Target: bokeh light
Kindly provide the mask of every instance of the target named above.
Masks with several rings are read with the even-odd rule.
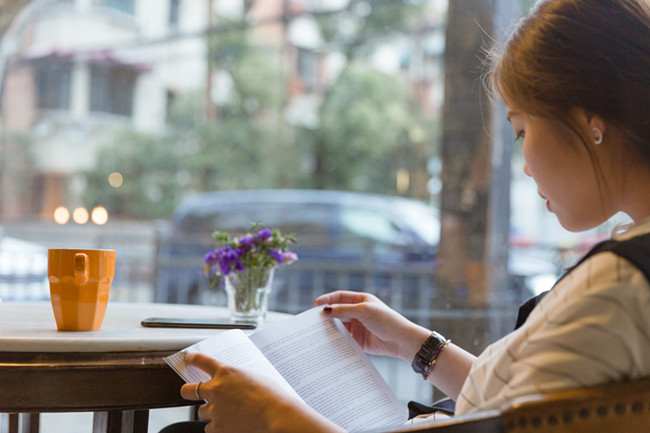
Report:
[[[410,174],[408,170],[400,167],[396,174],[396,188],[398,193],[402,194],[408,191],[410,184]]]
[[[108,213],[106,209],[102,206],[97,206],[92,210],[91,214],[91,218],[92,222],[98,225],[103,225],[107,223],[108,219]]]
[[[113,172],[108,176],[108,180],[109,184],[113,187],[118,188],[123,184],[123,177],[121,173],[117,172]]]
[[[82,207],[78,207],[73,211],[72,218],[75,223],[80,224],[85,224],[87,223],[89,219],[89,215],[88,211],[84,208]]]
[[[55,222],[62,225],[67,223],[68,222],[70,218],[70,213],[69,211],[66,207],[60,206],[54,210],[53,217]]]

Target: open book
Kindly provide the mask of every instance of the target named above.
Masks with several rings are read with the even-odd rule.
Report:
[[[188,383],[209,380],[208,374],[183,362],[186,353],[199,352],[231,365],[264,375],[276,381],[295,396],[332,421],[348,431],[359,431],[396,426],[406,423],[407,413],[366,355],[350,335],[339,320],[326,317],[322,312],[322,307],[317,307],[278,323],[272,324],[248,336],[238,329],[217,334],[165,358],[166,362]]]

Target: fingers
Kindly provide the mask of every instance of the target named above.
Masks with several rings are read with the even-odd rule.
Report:
[[[201,420],[211,420],[212,416],[211,418],[210,408],[208,404],[204,404],[200,406],[199,407],[197,413],[198,418]]]
[[[314,300],[314,304],[318,306],[329,304],[354,304],[363,302],[367,301],[371,299],[375,299],[373,295],[366,293],[361,292],[345,291],[337,291],[329,293],[320,296]]]
[[[323,310],[326,316],[344,319],[355,319],[362,320],[370,317],[374,312],[378,311],[374,305],[363,302],[362,303],[350,304],[334,304],[325,306]]]
[[[194,366],[207,373],[212,377],[219,372],[221,365],[214,359],[199,353],[188,353],[185,357],[185,363],[188,365]],[[182,385],[180,393],[182,397],[187,400],[204,400],[205,396],[201,392],[202,381],[198,383],[190,383]]]
[[[205,398],[200,394],[201,390],[198,386],[202,386],[202,382],[197,383],[192,383],[184,384],[181,388],[180,393],[182,397],[186,400],[190,400],[195,401],[203,400]]]
[[[220,363],[214,359],[200,353],[188,353],[185,357],[185,362],[186,364],[194,366],[207,373],[212,377],[218,372],[221,367]]]

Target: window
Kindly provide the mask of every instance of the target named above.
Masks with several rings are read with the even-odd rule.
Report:
[[[91,73],[90,110],[94,112],[101,112],[124,116],[131,116],[132,108],[133,91],[136,75],[132,70],[124,67],[100,65],[91,65],[90,69]]]
[[[2,59],[1,92],[0,224],[8,234],[47,245],[89,243],[119,250],[113,300],[158,300],[159,287],[167,287],[170,301],[219,303],[214,293],[191,297],[188,280],[195,284],[210,230],[245,230],[253,220],[296,233],[299,247],[309,246],[309,238],[364,238],[356,244],[391,243],[384,251],[372,251],[363,262],[350,259],[363,248],[320,248],[331,257],[311,269],[311,279],[282,277],[286,299],[307,300],[299,305],[276,303],[274,308],[292,313],[308,306],[315,295],[330,287],[367,288],[424,325],[443,316],[451,328],[464,318],[469,297],[466,281],[445,292],[434,286],[441,218],[434,210],[440,198],[441,168],[442,105],[455,97],[444,92],[445,70],[455,60],[453,89],[479,91],[479,68],[465,68],[464,44],[472,40],[463,26],[456,26],[457,59],[444,59],[451,5],[472,5],[461,11],[486,42],[492,38],[490,23],[470,7],[492,5],[496,2],[455,2],[451,0],[367,1],[337,0],[65,0],[80,7],[61,7],[61,1],[21,2],[30,5],[29,21],[4,34],[11,55]],[[383,213],[352,199],[327,206],[310,195],[298,205],[286,201],[274,206],[262,206],[265,193],[238,208],[224,202],[210,203],[210,210],[189,216],[179,230],[181,239],[203,242],[199,250],[163,261],[165,227],[173,225],[172,213],[184,198],[201,192],[296,189],[375,195],[408,197],[427,208],[393,206]],[[545,261],[559,270],[559,253],[546,243],[581,245],[585,237],[568,237],[538,199],[532,180],[513,176],[512,198],[512,228],[523,248],[544,242]],[[458,185],[442,190],[462,199],[455,215],[475,214],[464,207],[489,201],[477,189],[488,183],[481,163],[466,170],[445,171]],[[512,308],[473,308],[471,317],[485,317],[483,324],[463,322],[461,332],[448,335],[475,352],[508,326],[492,326],[502,312]],[[65,230],[57,230],[54,212],[103,206],[108,212],[107,224],[65,222]],[[461,225],[445,220],[444,227],[465,254],[485,249]],[[489,115],[458,123],[468,137],[458,143],[489,143],[484,128]],[[399,398],[430,401],[431,394],[413,395],[423,381],[409,372]],[[494,11],[515,17],[529,0],[506,2]],[[477,73],[469,84],[456,77],[463,68]],[[470,109],[490,105],[486,100],[451,112],[470,115]],[[448,152],[470,158],[490,152],[463,152],[452,149]],[[408,171],[409,183],[398,188],[400,172]],[[177,266],[166,275],[156,274],[163,264]],[[512,288],[520,299],[528,289],[524,284]],[[172,279],[188,275],[184,286]],[[294,269],[307,266],[307,260],[299,260]],[[494,214],[490,222],[509,220]],[[25,149],[20,159],[12,149]],[[493,296],[506,303],[510,296]]]
[[[70,88],[72,65],[69,61],[50,59],[45,59],[34,62],[37,84],[38,106],[41,109],[57,109],[66,110],[70,108]]]
[[[134,14],[135,6],[135,0],[95,0],[95,5],[102,6],[113,9],[132,15]]]
[[[312,88],[316,84],[317,78],[316,74],[317,72],[317,63],[318,57],[313,51],[302,48],[298,48],[297,70],[298,74],[307,88]]]
[[[178,30],[180,15],[180,0],[170,0],[169,17],[169,26],[170,30]]]

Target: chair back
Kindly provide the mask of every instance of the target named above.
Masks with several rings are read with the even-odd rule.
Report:
[[[650,430],[650,377],[600,385],[587,388],[532,395],[515,399],[501,410],[501,418],[504,431],[511,433],[553,433],[576,432],[604,433],[619,432],[640,432]]]

